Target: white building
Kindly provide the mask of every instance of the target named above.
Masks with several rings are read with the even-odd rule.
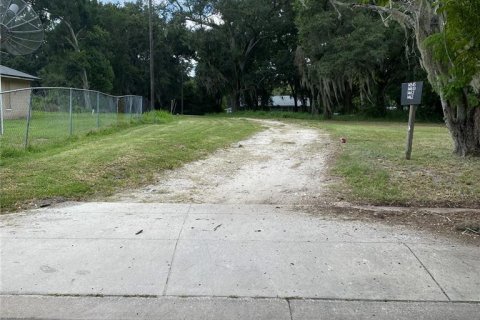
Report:
[[[20,91],[12,93],[8,93],[8,91],[27,88],[31,88],[31,83],[39,78],[22,72],[17,70],[0,65],[1,89],[3,100],[3,115],[4,119],[13,119],[26,118],[28,114],[31,92],[30,90]],[[6,91],[7,93],[2,93]]]
[[[272,96],[271,98],[270,105],[270,109],[273,111],[294,111],[295,105],[295,101],[293,97],[289,96]],[[297,105],[299,108],[303,106],[301,99],[297,99]],[[309,108],[310,104],[308,98],[305,105]]]

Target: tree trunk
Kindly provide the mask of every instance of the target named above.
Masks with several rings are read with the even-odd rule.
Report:
[[[324,119],[331,119],[333,118],[333,114],[331,106],[329,102],[325,99],[321,99],[320,94],[319,92],[318,94],[317,101],[323,101],[323,113]]]
[[[84,91],[83,91],[85,106],[86,110],[90,111],[91,109],[92,111],[95,109],[92,109],[90,93],[88,90],[90,89],[89,84],[88,78],[87,71],[85,67],[82,67],[82,70],[80,76],[82,83]],[[65,24],[69,30],[71,39],[67,37],[67,40],[75,51],[79,53],[81,52],[81,51],[78,39],[78,33],[76,33],[73,29],[73,28],[69,22],[65,20],[63,20]]]
[[[331,108],[329,106],[325,105],[324,104],[323,113],[324,119],[328,119],[329,120],[333,118],[333,114]]]
[[[235,112],[239,111],[240,107],[240,95],[239,91],[235,90],[231,93],[230,99],[231,101],[230,105],[231,104],[232,111]]]
[[[378,116],[382,117],[386,116],[386,104],[385,95],[386,85],[384,82],[380,81],[377,83],[378,89],[377,87],[376,106]]]
[[[294,84],[290,83],[290,87],[293,99],[294,99],[294,109],[293,111],[297,113],[298,111],[299,113],[298,98],[298,94],[296,88],[296,86]]]
[[[293,92],[294,106],[294,112],[297,113],[299,112],[298,99],[296,91]]]
[[[87,73],[85,69],[83,69],[81,76],[82,81],[83,85],[83,89],[85,89],[83,92],[85,104],[85,106],[88,111],[92,110],[91,100],[90,95],[88,78]]]
[[[415,22],[414,26],[417,44],[421,55],[421,61],[423,68],[427,71],[428,78],[434,89],[440,96],[446,124],[451,134],[454,144],[454,153],[463,157],[471,155],[480,156],[480,108],[470,106],[466,95],[466,88],[459,89],[455,98],[447,98],[444,91],[448,84],[449,74],[449,64],[441,62],[435,59],[433,49],[425,45],[424,41],[433,34],[441,31],[439,27],[445,25],[441,16],[437,15],[430,3],[426,0],[419,0]]]
[[[307,97],[306,98],[304,93],[302,93],[301,98],[302,103],[301,107],[301,111],[305,113],[308,111],[307,101],[310,101],[311,104],[312,101],[313,100]]]
[[[353,97],[353,93],[351,87],[348,85],[347,85],[345,90],[344,97],[344,110],[343,110],[345,114],[351,114],[353,110],[353,103],[352,99]]]
[[[454,143],[454,153],[462,157],[471,156],[480,156],[480,107],[471,108],[457,104],[456,108],[451,106],[448,101],[441,94],[441,99],[445,117],[445,121],[450,132]],[[451,111],[456,109],[457,111],[456,115]]]
[[[448,92],[448,98],[446,95],[447,89],[451,83],[450,81],[452,76],[451,72],[452,62],[447,62],[436,59],[435,54],[435,49],[425,44],[425,42],[430,36],[442,32],[447,24],[444,20],[445,15],[437,13],[437,6],[433,4],[433,0],[417,0],[413,1],[396,1],[404,11],[390,8],[367,4],[362,4],[357,6],[374,10],[378,12],[389,13],[392,18],[407,28],[411,28],[415,33],[416,44],[420,52],[420,61],[422,66],[427,73],[428,79],[433,88],[440,95],[444,115],[444,119],[453,139],[454,145],[454,153],[464,157],[470,155],[480,156],[480,107],[471,106],[466,96],[467,91],[471,89],[468,85],[463,88],[459,88],[455,93],[452,88]]]

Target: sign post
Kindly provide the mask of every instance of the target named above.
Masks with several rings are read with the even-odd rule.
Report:
[[[413,82],[409,83],[402,83],[402,88],[401,105],[410,105],[408,128],[408,132],[406,148],[406,159],[409,160],[411,159],[413,140],[415,120],[416,110],[416,105],[422,104],[421,103],[423,87],[423,82]]]

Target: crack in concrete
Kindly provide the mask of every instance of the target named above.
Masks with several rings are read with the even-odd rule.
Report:
[[[170,263],[169,269],[166,281],[163,292],[163,296],[167,296],[166,295],[168,288],[169,282],[171,275],[177,249],[178,244],[180,240],[185,224],[188,218],[191,207],[191,204],[190,206],[186,213],[176,241],[172,256]]]
[[[291,304],[289,299],[286,299],[288,306],[290,316],[290,320],[291,320],[295,319],[293,318],[293,314]]]
[[[156,299],[168,298],[189,299],[217,299],[240,300],[277,300],[290,302],[295,301],[303,301],[348,302],[374,302],[397,303],[426,303],[459,304],[480,305],[480,301],[448,300],[413,300],[391,299],[376,299],[352,298],[310,297],[298,297],[292,296],[288,297],[270,296],[240,296],[204,295],[114,295],[92,294],[32,294],[24,293],[20,294],[8,293],[2,293],[0,297],[47,297],[60,298],[64,297],[77,298],[133,298]]]

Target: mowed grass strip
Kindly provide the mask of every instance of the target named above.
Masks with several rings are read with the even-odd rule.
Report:
[[[22,207],[24,204],[55,197],[60,197],[73,200],[80,200],[95,195],[109,195],[123,188],[136,187],[153,181],[155,174],[163,170],[175,168],[185,163],[204,157],[213,151],[245,138],[260,130],[261,126],[247,120],[237,119],[217,119],[205,117],[183,117],[171,123],[159,125],[140,125],[106,135],[86,137],[63,147],[48,149],[41,152],[27,153],[19,157],[3,159],[1,163],[1,195],[0,202],[3,212]]]
[[[333,167],[333,173],[342,177],[344,182],[334,188],[336,193],[347,200],[365,204],[386,205],[400,205],[474,207],[480,207],[480,158],[460,158],[452,154],[453,146],[449,132],[444,125],[417,124],[415,130],[412,160],[405,160],[405,148],[407,129],[407,123],[326,122],[315,122],[309,121],[309,125],[326,130],[333,135],[335,144],[341,150]],[[345,137],[348,141],[344,145],[339,142],[340,137]]]
[[[87,113],[76,113],[72,115],[72,123],[70,123],[69,114],[64,112],[46,112],[34,111],[32,114],[27,136],[27,119],[4,120],[5,127],[4,134],[0,136],[1,150],[3,155],[8,155],[25,149],[28,142],[28,149],[44,149],[52,146],[61,144],[93,132],[96,132],[134,125],[141,123],[163,123],[171,121],[172,115],[165,112],[146,113],[141,116],[111,113],[100,113],[97,121],[97,114]],[[158,122],[154,122],[153,116],[158,117]]]

